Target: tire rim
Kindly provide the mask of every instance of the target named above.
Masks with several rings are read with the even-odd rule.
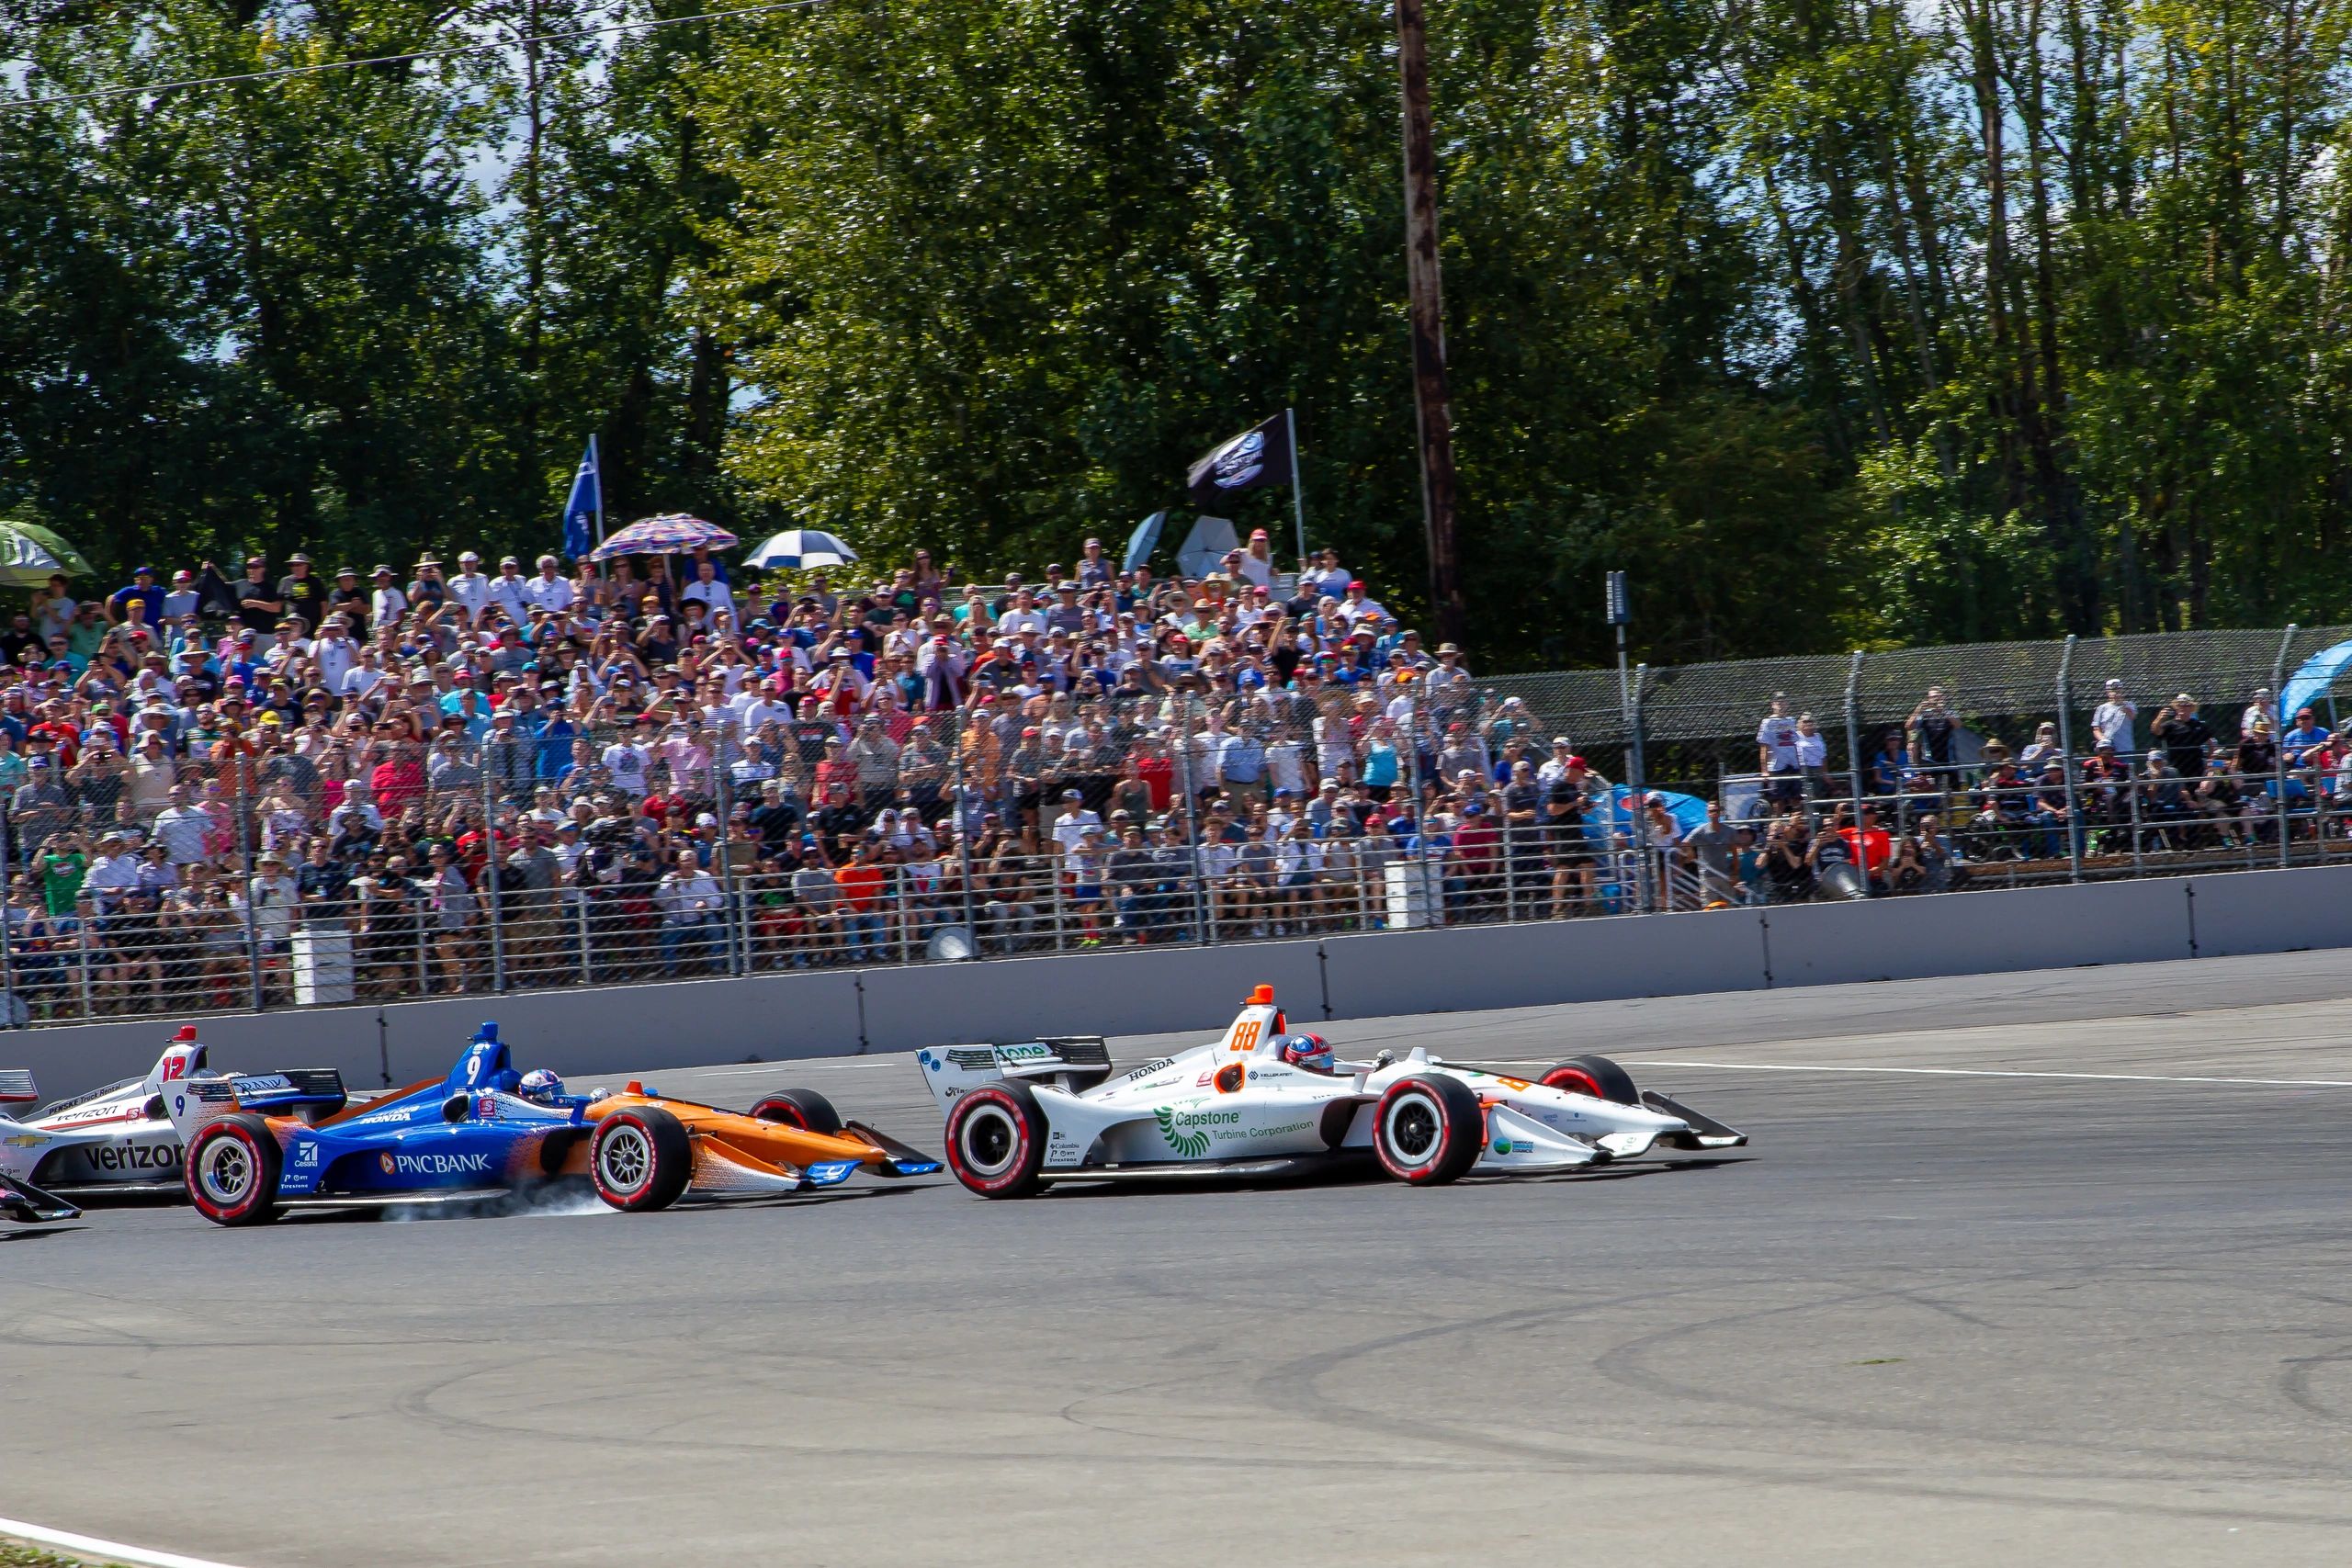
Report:
[[[1436,1106],[1424,1095],[1417,1093],[1400,1097],[1387,1111],[1385,1129],[1389,1145],[1400,1164],[1414,1168],[1430,1162],[1442,1144],[1442,1122]]]
[[[957,1138],[966,1164],[978,1175],[985,1178],[1001,1175],[1013,1166],[1022,1141],[1012,1116],[1002,1108],[989,1102],[967,1113]]]
[[[207,1197],[224,1207],[233,1207],[244,1201],[251,1191],[254,1175],[253,1156],[239,1139],[224,1135],[209,1145],[200,1167],[199,1179]]]
[[[649,1181],[654,1161],[650,1141],[634,1123],[616,1123],[605,1137],[597,1154],[598,1169],[606,1187],[622,1194],[633,1194]]]

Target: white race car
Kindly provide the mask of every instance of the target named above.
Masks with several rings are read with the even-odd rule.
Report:
[[[1300,1065],[1285,1057],[1286,1021],[1269,987],[1260,987],[1219,1041],[1114,1076],[1107,1048],[1100,1037],[1052,1038],[1021,1043],[933,1047],[916,1054],[926,1082],[946,1118],[947,1163],[967,1188],[988,1198],[1025,1197],[1052,1181],[1189,1178],[1239,1179],[1282,1176],[1369,1155],[1393,1178],[1419,1186],[1465,1177],[1551,1174],[1658,1151],[1710,1151],[1744,1145],[1745,1135],[1658,1093],[1642,1093],[1616,1063],[1593,1055],[1561,1062],[1532,1081],[1433,1059],[1421,1048],[1361,1064]]]
[[[182,1026],[146,1077],[119,1082],[18,1115],[7,1111],[8,1102],[28,1103],[37,1099],[30,1073],[12,1071],[6,1075],[13,1092],[0,1094],[0,1179],[47,1192],[185,1197],[182,1139],[164,1110],[164,1087],[182,1078],[224,1077],[209,1070],[194,1026]]]

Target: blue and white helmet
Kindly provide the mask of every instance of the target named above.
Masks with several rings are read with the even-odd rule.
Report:
[[[517,1091],[521,1098],[546,1104],[552,1104],[565,1097],[565,1086],[563,1080],[550,1069],[537,1068],[522,1076]]]
[[[1279,1043],[1282,1058],[1288,1064],[1320,1072],[1333,1071],[1334,1054],[1329,1043],[1320,1036],[1310,1033],[1296,1033],[1283,1036]]]

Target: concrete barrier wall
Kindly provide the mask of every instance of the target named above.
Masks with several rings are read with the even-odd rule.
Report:
[[[2187,881],[2170,880],[1982,892],[1919,899],[1804,905],[1773,908],[1767,914],[1771,984],[1804,986],[2190,957]]]
[[[1221,1027],[1252,985],[1272,983],[1295,1021],[1361,1017],[2352,946],[2352,865],[1856,903],[1251,942],[1204,949],[1156,949],[854,971],[787,972],[759,976],[207,1018],[201,1032],[222,1066],[333,1066],[357,1087],[440,1074],[479,1021],[496,1017],[523,1056],[581,1076],[750,1059],[782,1060],[1027,1034],[1145,1032]],[[45,1092],[59,1096],[147,1070],[176,1018],[0,1032],[0,1066],[32,1067]]]

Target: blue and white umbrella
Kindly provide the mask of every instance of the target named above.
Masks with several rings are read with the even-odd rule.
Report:
[[[808,528],[782,531],[754,548],[744,559],[745,566],[755,569],[780,569],[795,570],[846,565],[860,558],[851,547],[830,533]]]

